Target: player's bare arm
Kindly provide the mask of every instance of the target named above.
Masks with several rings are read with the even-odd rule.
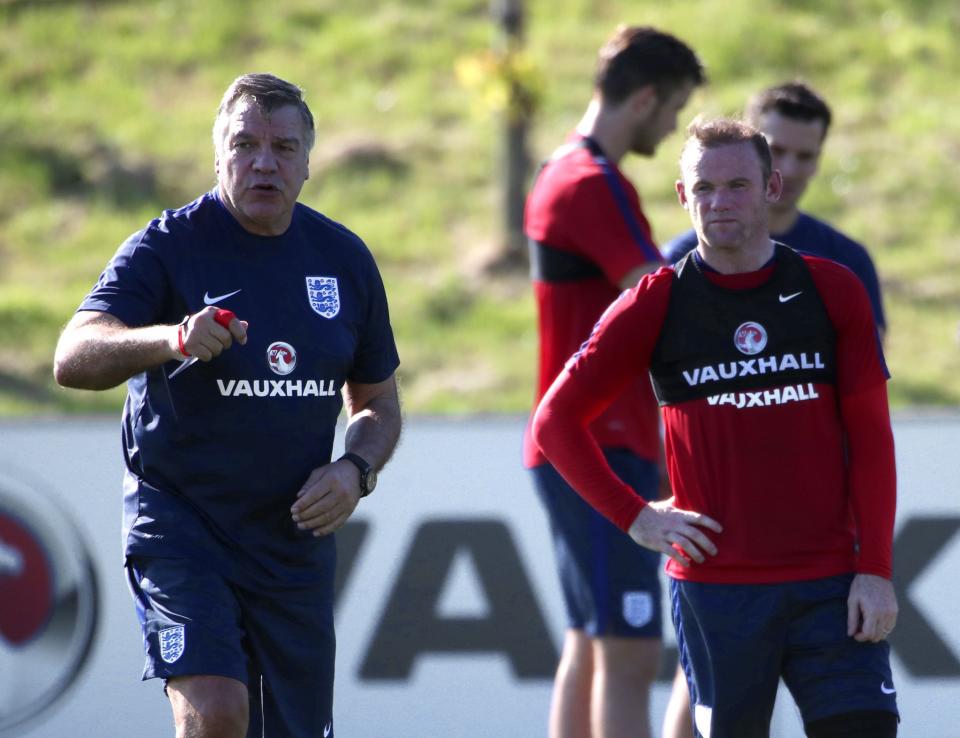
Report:
[[[402,422],[395,376],[391,376],[387,381],[373,384],[349,382],[344,386],[343,395],[349,419],[345,437],[345,450],[363,459],[375,469],[381,469],[389,460],[398,441]],[[333,532],[344,525],[355,509],[361,496],[360,469],[347,459],[339,459],[313,471],[299,492],[290,512],[299,529],[311,531],[314,536],[322,536]]]
[[[81,311],[75,314],[63,331],[58,342],[54,359],[54,376],[60,385],[77,389],[104,390],[118,385],[135,375],[169,361],[195,354],[201,361],[208,361],[230,347],[234,340],[246,343],[246,322],[234,319],[227,329],[214,321],[216,308],[209,307],[189,317],[182,333],[179,325],[159,325],[131,328],[110,313],[91,311]],[[181,352],[181,337],[187,353]]]
[[[682,566],[689,567],[691,558],[698,563],[702,563],[707,555],[716,555],[718,548],[700,528],[708,528],[718,533],[722,531],[722,526],[710,517],[699,513],[679,509],[673,506],[673,498],[650,503],[643,507],[629,528],[629,535],[639,544],[668,556]]]
[[[886,638],[896,625],[898,610],[897,600],[892,582],[884,577],[862,573],[855,576],[852,582],[848,599],[848,634],[861,642],[878,642]]]
[[[363,457],[377,469],[381,469],[390,459],[399,439],[402,421],[395,375],[382,382],[374,384],[348,382],[344,385],[343,395],[348,415],[348,421],[345,437],[345,450]]]

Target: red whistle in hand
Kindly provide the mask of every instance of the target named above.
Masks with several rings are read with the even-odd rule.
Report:
[[[214,321],[223,327],[229,329],[230,322],[237,317],[233,311],[226,309],[217,309],[214,314]],[[175,369],[168,375],[168,379],[171,379],[197,362],[198,358],[194,356],[185,360]]]
[[[214,314],[214,321],[223,327],[228,328],[231,321],[237,317],[233,311],[226,309],[217,309]]]

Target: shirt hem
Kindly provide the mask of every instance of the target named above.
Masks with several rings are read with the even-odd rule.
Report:
[[[813,567],[768,568],[762,569],[739,569],[728,567],[714,569],[693,564],[692,570],[678,570],[679,567],[668,562],[665,568],[667,575],[676,580],[715,584],[769,584],[820,579],[845,574],[852,574],[856,572],[856,564],[852,560]]]

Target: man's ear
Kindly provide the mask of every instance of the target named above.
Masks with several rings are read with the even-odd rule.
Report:
[[[765,197],[767,203],[772,204],[780,200],[783,189],[783,183],[782,176],[779,170],[773,169],[767,183]]]
[[[627,102],[635,118],[639,120],[647,119],[659,104],[659,100],[656,89],[653,85],[644,85],[636,90],[628,96]]]
[[[675,189],[678,196],[678,199],[682,207],[686,209],[687,205],[687,199],[684,185],[683,180],[679,179],[675,181]]]

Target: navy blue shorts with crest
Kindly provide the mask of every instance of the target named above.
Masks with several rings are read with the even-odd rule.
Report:
[[[161,558],[136,556],[128,558],[126,571],[142,629],[146,656],[143,679],[199,675],[225,676],[245,683],[250,697],[249,738],[309,738],[334,735],[332,711],[335,643],[333,622],[332,571],[329,583],[319,574],[316,586],[272,592],[238,584],[222,575],[211,561],[187,557]]]
[[[779,681],[781,677],[795,700],[804,724],[841,714],[868,711],[898,713],[887,642],[860,643],[847,635],[847,599],[853,574],[813,580],[772,584],[718,584],[671,580],[671,596],[680,658],[690,690],[693,718],[699,735],[714,738],[767,738]]]
[[[659,554],[642,547],[596,511],[576,493],[550,464],[541,464],[532,469],[537,492],[548,513],[560,581],[570,627],[584,632],[591,637],[605,636],[659,638],[662,628],[660,570],[661,558]],[[605,449],[604,454],[616,475],[647,500],[656,500],[659,492],[659,471],[657,465],[625,449]]]

